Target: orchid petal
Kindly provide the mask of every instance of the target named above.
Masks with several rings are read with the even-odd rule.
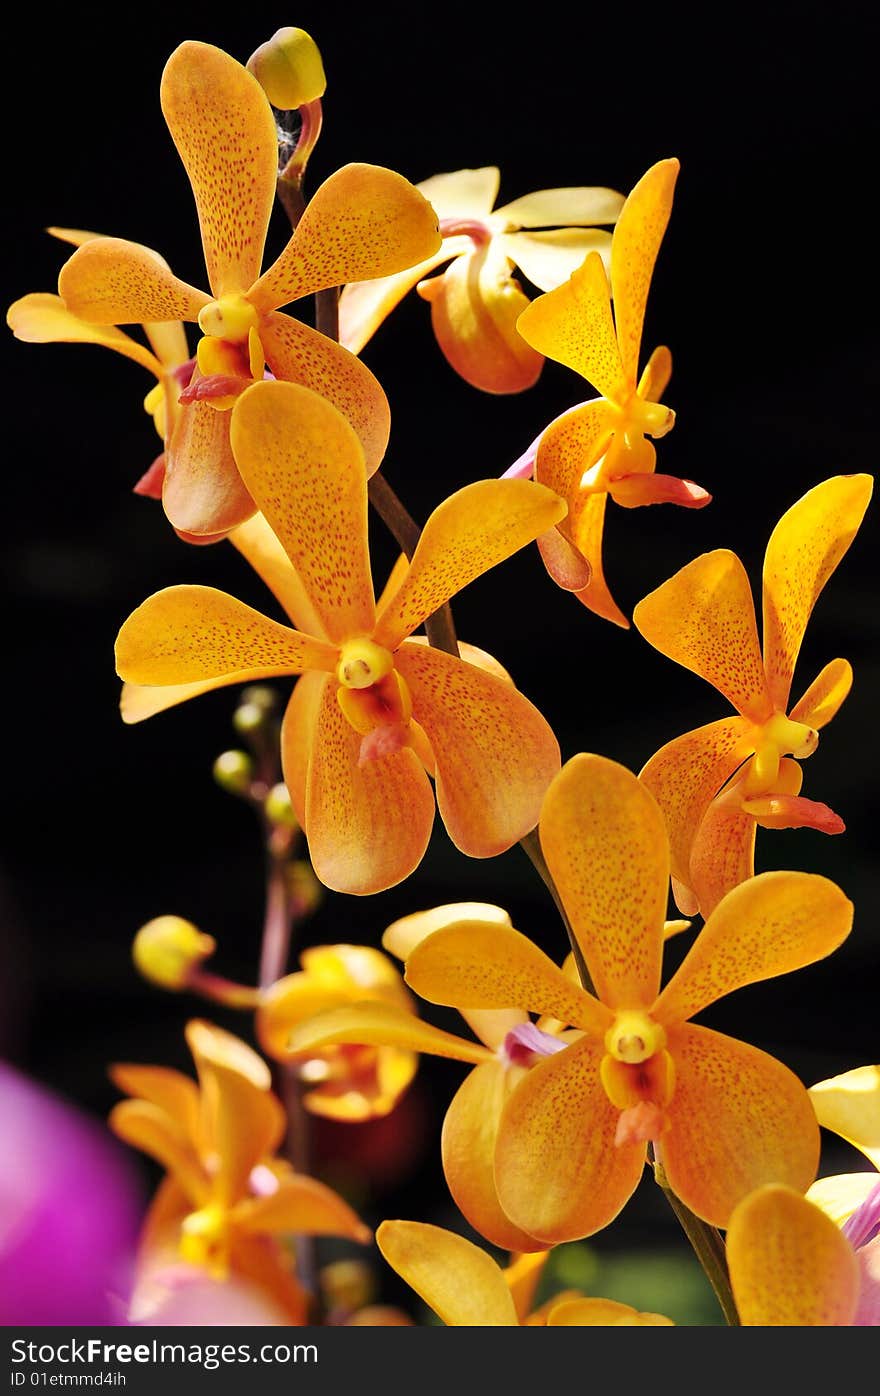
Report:
[[[614,224],[624,205],[624,196],[614,190],[599,186],[581,186],[536,191],[521,197],[495,210],[492,217],[493,224],[502,224],[508,228],[560,228],[566,226],[581,227],[596,224]]]
[[[743,811],[741,789],[745,771],[738,773],[708,806],[696,831],[691,849],[689,883],[704,919],[730,890],[754,876],[754,855],[757,824],[755,819]]]
[[[804,1191],[815,1177],[819,1156],[819,1132],[807,1092],[796,1076],[776,1059],[749,1045],[709,1029],[689,1023],[667,1028],[667,1046],[675,1065],[675,1095],[667,1108],[670,1123],[658,1146],[670,1187],[695,1214],[712,1225],[726,1227],[734,1207],[750,1190],[769,1182],[780,1182]]]
[[[845,831],[845,825],[842,819],[826,804],[783,792],[775,793],[744,800],[742,806],[743,812],[755,819],[759,826],[768,829],[783,829],[808,827],[827,834],[837,834]]]
[[[405,879],[419,864],[428,845],[434,817],[434,796],[421,762],[409,747],[359,766],[360,736],[349,724],[337,703],[335,682],[325,686],[315,724],[314,746],[308,772],[304,826],[313,867],[320,880],[333,890],[362,895],[386,889]]]
[[[436,802],[449,836],[458,848],[472,857],[492,857],[508,848],[536,826],[545,789],[559,768],[559,745],[546,720],[525,697],[504,680],[441,651],[406,643],[396,655],[396,668],[408,684],[415,718],[427,734],[436,763]]]
[[[642,635],[664,655],[702,677],[718,689],[742,715],[760,723],[773,711],[758,644],[754,607],[748,578],[740,560],[730,551],[721,549],[699,556],[637,604],[632,619]]]
[[[585,1037],[564,1051],[543,1060],[527,1072],[510,1097],[501,1117],[495,1156],[496,1183],[502,1207],[516,1225],[549,1245],[586,1237],[608,1225],[621,1210],[640,1182],[646,1155],[645,1145],[613,1143],[620,1112],[612,1105],[601,1083],[599,1068],[605,1045]]]
[[[527,280],[544,292],[552,290],[563,284],[582,263],[589,252],[596,251],[602,256],[607,270],[610,262],[611,234],[599,230],[576,228],[556,228],[544,231],[502,233],[496,237],[496,246],[520,270]]]
[[[61,269],[58,290],[70,313],[94,323],[112,325],[170,320],[197,321],[200,310],[211,301],[207,294],[177,279],[159,254],[142,245],[115,238],[97,238],[82,245]]]
[[[253,516],[256,507],[242,479],[234,459],[230,443],[230,417],[228,412],[216,410],[209,401],[193,401],[181,405],[166,451],[166,468],[162,494],[163,508],[174,527],[185,533],[200,535],[222,534]]]
[[[649,473],[634,472],[614,476],[608,480],[608,491],[618,505],[628,508],[640,507],[655,504],[671,504],[687,508],[702,508],[711,502],[712,496],[703,488],[692,481],[654,472]]]
[[[432,205],[440,219],[483,219],[489,215],[497,196],[500,183],[500,170],[493,166],[472,169],[468,168],[436,175],[418,183],[417,188]]]
[[[500,1269],[489,1255],[459,1235],[425,1223],[392,1220],[383,1222],[376,1232],[376,1243],[387,1262],[434,1311],[447,1326],[519,1326],[514,1304]]]
[[[383,322],[409,291],[428,274],[460,252],[469,250],[471,242],[462,238],[444,238],[440,248],[434,255],[402,271],[387,277],[349,283],[342,288],[338,306],[340,344],[353,353],[358,354]]]
[[[246,291],[259,274],[276,187],[278,140],[270,104],[261,86],[246,68],[215,46],[187,40],[174,51],[165,66],[160,91],[162,109],[172,137],[186,169],[196,200],[209,282],[215,297]]]
[[[108,1118],[109,1127],[117,1137],[146,1153],[174,1177],[193,1205],[200,1206],[206,1201],[209,1194],[209,1183],[185,1129],[162,1108],[147,1100],[123,1100],[113,1107]]]
[[[492,1053],[485,1047],[437,1028],[419,1018],[412,1012],[391,1003],[372,1000],[323,1011],[290,1027],[285,1056],[290,1059],[321,1051],[328,1047],[345,1044],[387,1046],[479,1065],[492,1060]]]
[[[280,1177],[277,1190],[266,1196],[245,1199],[235,1208],[235,1227],[247,1234],[286,1234],[342,1236],[361,1243],[369,1243],[372,1234],[355,1213],[331,1188],[308,1176],[292,1174]]]
[[[604,492],[587,495],[573,505],[570,528],[577,547],[591,567],[591,581],[587,587],[574,593],[578,600],[595,614],[623,628],[629,628],[630,622],[612,597],[605,580],[602,564],[602,545],[605,512],[608,495]]]
[[[390,409],[383,389],[371,371],[349,351],[325,336],[285,314],[273,313],[261,325],[261,339],[268,364],[276,378],[299,384],[316,392],[340,411],[356,432],[363,449],[367,474],[372,475],[378,469],[386,450],[390,429]]]
[[[351,163],[336,171],[316,190],[284,251],[248,292],[248,299],[263,314],[306,295],[350,282],[382,277],[401,271],[432,256],[441,246],[437,215],[423,195],[398,173],[375,165]]]
[[[539,830],[542,850],[585,958],[599,998],[611,1008],[649,1007],[659,989],[669,873],[668,843],[662,812],[650,792],[624,767],[604,757],[582,753],[570,759],[548,789],[542,806]]]
[[[145,323],[143,329],[156,356],[165,369],[174,369],[180,367],[191,358],[184,325],[179,321]]]
[[[629,1305],[606,1299],[592,1298],[582,1298],[561,1303],[551,1309],[547,1318],[547,1326],[674,1326],[673,1321],[663,1315],[647,1312],[639,1312]]]
[[[463,921],[480,921],[493,925],[512,926],[509,914],[500,907],[480,902],[461,902],[438,906],[425,911],[408,914],[392,923],[383,933],[382,942],[383,948],[403,961],[430,934]]]
[[[521,1323],[525,1321],[532,1311],[536,1293],[550,1254],[549,1249],[538,1252],[516,1254],[503,1272]]]
[[[870,501],[873,485],[871,475],[836,476],[811,489],[786,512],[774,529],[766,550],[763,575],[764,619],[764,653],[772,701],[781,710],[787,706],[793,672],[808,619],[823,587],[852,543]]]
[[[800,700],[791,710],[790,716],[793,721],[800,722],[818,731],[832,720],[850,691],[853,679],[852,667],[847,660],[839,658],[831,661],[825,666]]]
[[[30,343],[77,342],[103,345],[135,361],[161,379],[162,365],[153,353],[114,325],[92,325],[79,318],[68,309],[60,297],[52,294],[32,293],[12,303],[7,313],[6,322],[18,340]]]
[[[173,1069],[125,1063],[112,1065],[109,1073],[114,1083],[128,1095],[149,1102],[166,1113],[176,1126],[182,1126],[189,1138],[195,1140],[198,1131],[199,1099],[198,1087],[191,1078]]]
[[[325,690],[329,687],[335,688],[335,680],[328,675],[314,672],[302,674],[295,685],[283,718],[280,739],[283,774],[297,820],[301,827],[305,825],[308,771],[315,746],[318,715],[321,709]]]
[[[575,503],[579,495],[590,498],[581,488],[582,476],[599,461],[607,448],[614,426],[614,413],[612,405],[600,398],[588,401],[565,413],[551,422],[540,437],[535,463],[535,479],[568,500],[571,512],[566,532],[574,529]]]
[[[582,264],[563,285],[537,298],[520,316],[517,326],[520,335],[538,352],[572,369],[588,380],[602,396],[614,402],[623,401],[635,385],[624,372],[611,315],[609,282],[599,252],[590,252]]]
[[[541,558],[550,577],[562,590],[578,593],[589,585],[592,575],[592,570],[589,563],[578,550],[562,535],[557,526],[536,539]]]
[[[859,1212],[875,1192],[880,1181],[877,1172],[869,1170],[856,1173],[840,1174],[817,1179],[806,1192],[806,1198],[820,1208],[839,1228],[843,1228],[854,1215]],[[848,1238],[853,1245],[852,1237]]]
[[[727,1253],[731,1284],[741,1323],[745,1326],[851,1326],[857,1308],[860,1284],[858,1262],[851,1246],[823,1212],[789,1187],[771,1184],[755,1190],[738,1205],[731,1218],[727,1238]]]
[[[747,725],[742,718],[734,717],[719,720],[678,737],[661,748],[640,771],[639,777],[655,797],[663,813],[669,835],[672,876],[685,885],[689,885],[691,849],[701,822],[711,802],[726,780],[749,753],[746,737]]]
[[[618,340],[625,374],[635,384],[637,373],[645,307],[656,259],[671,213],[674,189],[680,166],[678,159],[667,159],[654,164],[642,177],[627,197],[614,230],[611,259],[611,283]]]
[[[876,1168],[880,1170],[880,1065],[870,1065],[857,1068],[820,1082],[810,1088],[809,1094],[820,1125],[831,1130],[865,1154]]]
[[[238,401],[232,415],[231,442],[242,476],[297,573],[313,614],[317,614],[324,633],[336,642],[372,633],[375,615],[367,540],[367,499],[363,452],[355,432],[336,407],[310,390],[292,383],[264,382],[252,385]]]
[[[306,669],[334,670],[338,656],[334,647],[274,622],[227,594],[205,586],[173,586],[154,594],[131,614],[118,633],[116,653],[119,676],[131,683],[152,685],[187,684],[208,680],[242,681],[293,674]]]
[[[835,884],[824,877],[799,872],[766,872],[732,889],[711,913],[679,969],[666,986],[651,1011],[657,1021],[667,1024],[684,1021],[736,989],[805,967],[830,954],[847,938],[852,926],[853,905]]]
[[[396,592],[389,597],[377,619],[375,641],[393,650],[434,612],[469,583],[509,557],[565,517],[566,505],[554,492],[530,480],[479,480],[453,493],[434,510],[427,521],[405,577]]]
[[[672,374],[672,358],[670,350],[665,346],[658,346],[652,353],[647,362],[637,387],[638,394],[644,401],[657,402],[661,400]]]
[[[156,687],[127,683],[123,683],[120,699],[120,711],[123,722],[127,725],[135,724],[192,698],[241,681],[236,675],[190,683]]]
[[[287,613],[296,628],[320,638],[325,638],[322,625],[299,577],[279,540],[262,514],[258,513],[233,530],[228,536],[229,540],[266,584]]]

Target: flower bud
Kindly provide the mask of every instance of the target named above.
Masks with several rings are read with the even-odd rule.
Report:
[[[244,689],[241,696],[242,704],[257,706],[267,715],[275,712],[278,704],[278,694],[274,689],[264,685],[251,685]]]
[[[132,948],[132,954],[136,967],[145,978],[165,989],[180,990],[186,988],[192,972],[216,950],[216,942],[212,937],[199,931],[196,926],[180,917],[171,914],[155,918],[140,928],[135,937]]]
[[[221,788],[234,795],[245,795],[249,792],[254,773],[253,761],[246,752],[239,750],[229,750],[218,756],[213,765],[213,775],[216,782]]]
[[[233,726],[240,736],[247,737],[260,732],[265,725],[268,716],[265,709],[253,703],[242,702],[235,711],[233,717]]]
[[[293,829],[298,828],[298,823],[286,784],[281,782],[272,787],[267,796],[264,805],[266,817],[274,824]]]
[[[326,1308],[332,1312],[350,1313],[363,1307],[375,1297],[376,1291],[375,1279],[369,1266],[359,1259],[347,1258],[332,1262],[321,1269],[319,1278],[322,1294]]]
[[[263,88],[271,104],[280,110],[297,109],[322,97],[326,88],[326,79],[320,52],[314,41],[306,31],[291,26],[280,29],[253,53],[246,66]]]

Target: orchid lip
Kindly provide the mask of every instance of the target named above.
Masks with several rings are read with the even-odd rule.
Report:
[[[500,1052],[506,1064],[530,1067],[535,1064],[536,1059],[547,1057],[565,1049],[566,1043],[558,1038],[541,1030],[533,1022],[517,1025],[506,1034]]]

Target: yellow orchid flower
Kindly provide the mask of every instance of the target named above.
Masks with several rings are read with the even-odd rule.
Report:
[[[543,367],[543,355],[530,348],[517,331],[516,320],[530,300],[513,274],[515,266],[542,292],[559,286],[591,250],[608,258],[612,236],[595,225],[613,225],[623,204],[623,195],[604,187],[579,187],[537,191],[494,210],[500,179],[497,166],[439,174],[416,185],[438,214],[443,243],[433,256],[393,276],[350,284],[342,290],[339,307],[341,343],[357,354],[407,292],[416,285],[419,294],[430,303],[433,330],[439,346],[452,368],[471,385],[493,394],[520,393],[534,384]],[[451,262],[443,273],[428,280],[422,279],[445,262]]]
[[[809,617],[822,589],[851,544],[870,501],[873,483],[871,475],[834,476],[808,491],[779,521],[768,542],[763,571],[763,658],[759,645],[754,606],[748,578],[741,561],[729,550],[718,550],[698,557],[636,605],[633,620],[642,635],[662,653],[715,685],[738,713],[675,738],[650,759],[639,775],[661,805],[670,834],[674,895],[683,914],[708,913],[728,890],[753,875],[755,828],[811,827],[830,834],[843,831],[843,822],[828,806],[800,797],[802,774],[797,762],[816,750],[819,730],[833,718],[849,691],[853,675],[848,661],[838,658],[826,665],[801,699],[788,711],[794,669]]]
[[[321,1012],[364,1001],[390,1004],[406,1012],[414,1012],[414,1002],[393,962],[371,946],[340,944],[308,948],[300,955],[301,970],[284,976],[262,994],[256,1018],[256,1034],[265,1053],[280,1060],[293,1060],[303,1088],[303,1103],[310,1112],[337,1120],[362,1121],[389,1114],[416,1073],[418,1060],[414,1052],[392,1046],[358,1045],[333,1046],[292,1059],[286,1047],[291,1028]]]
[[[614,1301],[567,1293],[556,1296],[536,1311],[530,1309],[547,1252],[520,1257],[503,1270],[488,1254],[458,1234],[436,1226],[411,1221],[391,1220],[383,1222],[376,1231],[376,1243],[387,1262],[436,1313],[446,1326],[674,1326],[671,1320],[659,1314],[641,1313],[630,1306]]]
[[[87,343],[101,345],[137,362],[155,377],[156,383],[144,399],[144,407],[151,417],[165,448],[179,412],[178,399],[181,391],[188,386],[194,365],[190,356],[184,329],[180,321],[144,323],[142,327],[150,347],[139,342],[114,325],[95,325],[72,314],[58,294],[30,293],[15,301],[7,312],[6,323],[20,341],[31,343]],[[161,493],[161,481],[164,474],[164,452],[135,486],[135,492],[148,494]],[[97,239],[101,235],[81,230],[53,227],[46,230],[60,240],[78,247]]]
[[[653,269],[670,214],[679,161],[667,158],[651,167],[627,197],[612,236],[609,279],[599,253],[591,252],[563,285],[537,298],[518,318],[517,331],[533,349],[584,376],[601,394],[556,418],[506,474],[532,474],[569,501],[569,516],[539,544],[549,575],[597,615],[626,628],[630,624],[611,596],[602,569],[602,540],[607,497],[626,508],[665,502],[699,509],[712,497],[693,482],[655,473],[656,452],[648,437],[663,437],[674,425],[675,413],[659,401],[670,379],[672,363],[668,348],[656,348],[639,378],[638,369],[644,313]]]
[[[674,1192],[703,1220],[722,1227],[743,1194],[771,1180],[805,1189],[815,1176],[819,1153],[819,1131],[807,1091],[793,1073],[766,1053],[689,1021],[696,1013],[735,989],[812,963],[837,948],[852,927],[852,905],[836,885],[821,877],[793,872],[767,873],[732,891],[709,918],[678,971],[660,993],[660,972],[669,871],[668,845],[660,808],[638,777],[606,758],[581,753],[566,764],[547,790],[539,826],[542,849],[596,988],[597,997],[572,983],[533,943],[506,925],[461,924],[426,937],[407,958],[405,981],[428,1001],[470,1011],[508,1009],[513,1004],[554,1017],[582,1035],[532,1066],[509,1095],[499,1120],[493,1166],[500,1205],[515,1226],[547,1245],[588,1236],[613,1220],[638,1185],[651,1139]]]
[[[132,1098],[116,1104],[110,1115],[110,1127],[119,1138],[150,1155],[167,1171],[145,1223],[132,1308],[140,1312],[160,1305],[180,1261],[220,1281],[243,1282],[266,1294],[295,1323],[305,1322],[307,1301],[278,1239],[290,1234],[335,1235],[367,1243],[371,1233],[337,1194],[313,1178],[296,1173],[286,1161],[274,1156],[286,1130],[284,1109],[271,1091],[270,1072],[265,1062],[241,1040],[202,1020],[191,1020],[185,1034],[197,1068],[198,1085],[182,1073],[162,1067],[121,1064],[110,1069],[114,1082]]]
[[[348,417],[362,441],[369,473],[379,467],[389,435],[389,408],[383,391],[374,376],[347,350],[278,309],[302,297],[349,280],[393,273],[431,254],[441,241],[432,208],[413,186],[392,171],[366,164],[348,164],[320,185],[283,252],[261,276],[259,269],[276,187],[278,141],[272,109],[259,83],[241,64],[211,45],[187,40],[175,50],[166,64],[161,85],[162,110],[192,185],[198,211],[211,295],[178,280],[157,253],[114,237],[87,241],[62,269],[58,290],[71,313],[94,324],[169,321],[197,322],[202,332],[193,379],[181,397],[185,404],[168,445],[163,504],[173,525],[187,533],[218,536],[252,515],[256,508],[239,476],[230,447],[228,410],[246,385],[263,378],[266,363],[275,377],[307,385],[326,396]]]
[[[544,487],[528,481],[482,480],[454,494],[433,512],[406,574],[376,610],[369,564],[364,451],[352,427],[329,402],[297,384],[264,382],[250,386],[233,410],[231,439],[243,481],[288,556],[288,571],[274,567],[279,597],[298,629],[282,626],[214,588],[171,586],[148,599],[123,625],[117,641],[117,672],[131,684],[156,687],[154,702],[136,693],[123,715],[133,721],[209,688],[300,673],[282,727],[282,759],[286,783],[318,877],[332,889],[364,894],[390,887],[408,876],[422,859],[432,830],[435,803],[428,776],[435,776],[439,811],[454,844],[471,857],[491,857],[511,846],[536,824],[544,789],[559,765],[559,746],[544,718],[507,680],[409,638],[425,619],[470,581],[515,552],[561,518],[566,505]]]

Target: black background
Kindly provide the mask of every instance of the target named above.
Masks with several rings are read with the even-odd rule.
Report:
[[[292,10],[253,3],[231,14],[185,5],[67,11],[47,25],[37,9],[20,11],[7,38],[5,299],[52,288],[66,250],[40,231],[50,223],[91,228],[153,245],[187,282],[205,283],[194,204],[160,112],[157,87],[166,57],[186,37],[214,42],[241,60],[283,23],[301,24],[319,41],[328,75],[324,131],[310,167],[311,186],[350,159],[385,164],[415,180],[465,166],[500,165],[502,203],[537,188],[597,183],[627,191],[654,160],[676,154],[683,168],[648,307],[643,353],[668,342],[676,365],[666,399],[678,412],[675,431],[659,445],[660,470],[699,481],[715,495],[708,510],[608,510],[605,573],[624,610],[700,552],[723,545],[739,553],[757,585],[765,542],[778,517],[807,489],[833,474],[874,469],[877,412],[875,27],[868,5],[540,6],[517,23],[497,5],[449,10],[303,3]],[[188,1066],[180,1028],[203,1005],[146,987],[128,958],[131,935],[150,916],[175,910],[219,937],[218,971],[253,978],[261,923],[261,847],[251,813],[213,785],[210,764],[232,739],[233,693],[221,691],[128,730],[119,722],[112,650],[117,626],[148,593],[174,582],[216,583],[261,606],[263,590],[231,548],[190,549],[175,538],[157,506],[129,492],[157,449],[152,424],[139,408],[150,383],[138,367],[95,347],[19,345],[8,336],[5,384],[5,817],[0,934],[0,1053],[92,1112],[103,1114],[114,1099],[105,1064],[121,1058]],[[828,963],[744,992],[710,1010],[708,1022],[776,1053],[808,1082],[878,1058],[875,985],[879,939],[875,861],[878,681],[874,508],[815,611],[794,683],[798,694],[837,653],[853,661],[855,689],[805,769],[805,793],[838,809],[849,826],[844,836],[758,831],[758,868],[799,867],[835,878],[857,904],[854,934]],[[595,750],[637,769],[667,739],[726,713],[719,695],[629,633],[598,620],[550,584],[533,548],[473,585],[455,606],[459,634],[495,652],[556,729],[564,754]],[[431,336],[427,306],[411,295],[363,353],[393,405],[387,476],[418,518],[468,480],[500,474],[551,417],[588,394],[573,374],[549,362],[536,389],[508,399],[477,394],[449,370]],[[372,1220],[396,1214],[456,1224],[436,1158],[439,1120],[460,1068],[426,1063],[405,1109],[382,1128],[325,1130],[317,1167],[345,1184]],[[406,884],[368,900],[328,895],[305,940],[373,942],[395,916],[446,900],[477,898],[509,906],[517,925],[561,958],[563,938],[546,893],[519,848],[487,863],[457,855],[439,822],[426,860]],[[600,1246],[669,1237],[672,1223],[647,1184]],[[395,1170],[387,1143],[410,1137],[409,1162]],[[395,552],[376,525],[377,571]],[[274,256],[286,235],[278,212],[267,249]],[[371,1182],[363,1192],[354,1169],[369,1164]],[[332,1163],[339,1147],[358,1164]],[[246,1035],[246,1021],[217,1015]]]

